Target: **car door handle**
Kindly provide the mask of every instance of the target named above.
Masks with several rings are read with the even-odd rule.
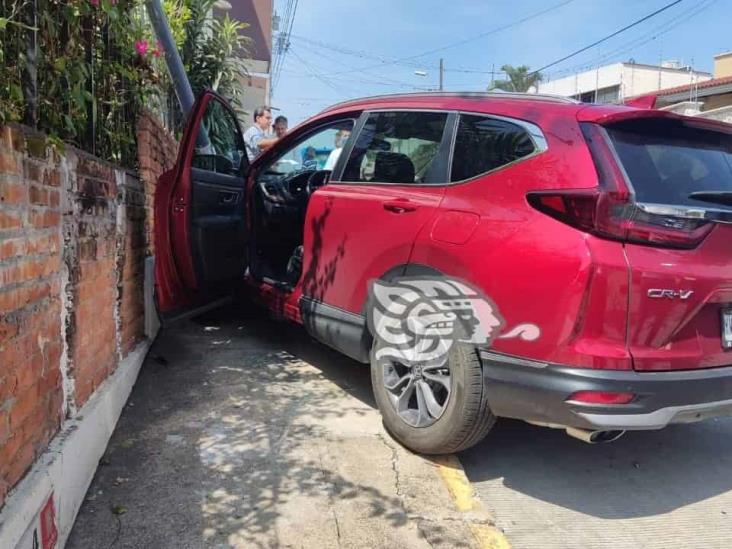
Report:
[[[236,202],[237,197],[237,193],[231,192],[219,192],[219,204],[231,204]]]
[[[395,213],[406,213],[415,211],[417,209],[417,205],[413,203],[408,200],[400,200],[396,200],[388,201],[383,202],[383,208],[388,211]]]

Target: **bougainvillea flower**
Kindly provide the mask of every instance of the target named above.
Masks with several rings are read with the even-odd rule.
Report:
[[[138,53],[142,56],[143,56],[147,53],[148,49],[148,42],[145,40],[139,40],[135,42],[135,48]]]

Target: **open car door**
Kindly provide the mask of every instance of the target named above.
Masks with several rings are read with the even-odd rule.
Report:
[[[159,313],[166,319],[210,307],[230,295],[236,284],[241,284],[247,265],[247,231],[245,221],[245,185],[249,164],[240,127],[236,115],[226,101],[212,91],[205,91],[194,104],[181,142],[175,167],[161,176],[155,190],[155,298]]]

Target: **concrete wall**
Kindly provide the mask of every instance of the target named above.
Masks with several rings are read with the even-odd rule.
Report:
[[[720,78],[730,76],[732,76],[732,52],[726,52],[714,56],[714,78]]]
[[[552,81],[542,82],[539,86],[539,92],[555,94],[569,97],[600,89],[620,86],[620,99],[643,94],[665,88],[690,84],[693,78],[696,83],[708,80],[712,77],[706,73],[692,72],[680,69],[663,68],[639,64],[617,63]]]
[[[273,0],[237,0],[230,2],[233,8],[228,12],[230,17],[249,24],[249,28],[245,32],[252,40],[249,50],[251,61],[257,61],[262,62],[253,67],[255,72],[269,72],[272,50],[272,30]]]
[[[255,76],[251,76],[242,80],[242,84],[243,97],[241,103],[245,114],[242,120],[242,127],[244,131],[253,124],[253,118],[252,116],[254,109],[260,106],[269,104],[269,78]],[[278,114],[274,112],[274,117]]]
[[[727,94],[722,94],[711,96],[706,97],[703,99],[704,103],[703,109],[704,111],[716,109],[732,105],[732,93],[725,93]]]
[[[732,104],[727,106],[721,107],[714,109],[710,110],[706,110],[703,112],[698,114],[697,116],[710,119],[724,122],[728,123],[732,123]]]
[[[0,128],[0,366],[0,511],[0,545],[17,531],[9,533],[3,504],[23,497],[12,490],[46,451],[71,423],[86,420],[84,410],[120,366],[145,340],[144,282],[146,257],[152,253],[152,196],[157,175],[174,162],[177,144],[156,122],[143,115],[138,132],[142,179],[69,146],[61,153],[47,149],[45,137],[19,126]],[[107,417],[105,429],[115,426]],[[91,480],[94,469],[85,472]]]
[[[251,124],[250,115],[256,107],[269,104],[269,93],[273,40],[272,20],[273,14],[273,0],[238,0],[232,3],[232,8],[229,13],[232,18],[250,24],[245,33],[251,40],[248,58],[243,60],[251,77],[242,79],[241,86],[243,95],[242,108],[246,113],[245,118],[242,122],[247,126]]]

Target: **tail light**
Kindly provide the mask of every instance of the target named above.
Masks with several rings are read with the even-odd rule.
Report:
[[[582,124],[582,129],[593,159],[598,176],[599,186],[594,189],[560,190],[531,192],[527,196],[528,202],[536,209],[562,222],[581,230],[603,238],[638,244],[681,249],[692,249],[699,245],[712,229],[712,224],[704,220],[690,219],[652,213],[643,210],[636,204],[618,164],[600,126],[593,124]]]
[[[601,391],[586,390],[574,392],[566,401],[585,404],[610,405],[628,404],[635,398],[635,394],[628,392],[611,392]]]

